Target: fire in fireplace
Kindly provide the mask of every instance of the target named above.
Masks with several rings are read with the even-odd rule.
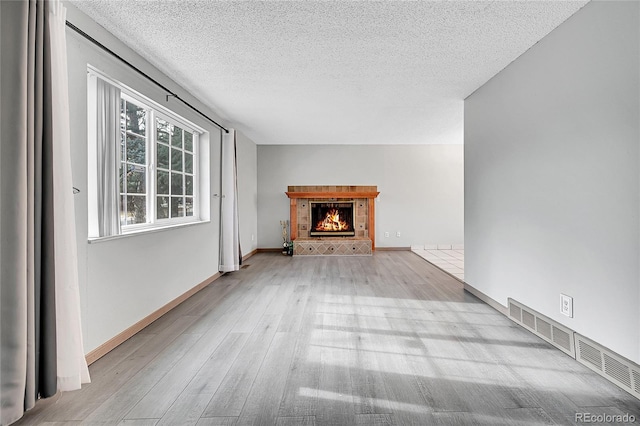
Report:
[[[354,224],[354,201],[340,202],[320,202],[310,201],[311,218],[310,227],[310,236],[355,236]]]

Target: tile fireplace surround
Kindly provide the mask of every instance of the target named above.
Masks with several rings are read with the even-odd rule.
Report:
[[[294,255],[371,255],[375,247],[375,199],[378,195],[377,186],[289,186],[286,193],[290,200],[290,227],[291,239],[294,244]],[[310,201],[338,202],[353,201],[355,205],[354,214],[354,224],[355,236],[343,237],[336,236],[328,237],[310,237],[309,233],[311,228]]]

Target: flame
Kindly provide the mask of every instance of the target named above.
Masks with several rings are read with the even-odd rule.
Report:
[[[339,209],[333,208],[328,210],[326,214],[324,219],[318,222],[315,228],[316,231],[340,231],[349,230],[349,224],[345,221],[340,219]]]

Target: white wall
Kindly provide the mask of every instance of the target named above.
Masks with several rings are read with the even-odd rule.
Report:
[[[272,248],[281,246],[282,241],[279,221],[289,219],[289,200],[285,193],[288,185],[377,185],[381,195],[376,203],[376,247],[406,247],[428,243],[441,244],[463,244],[463,145],[268,145],[258,145],[258,218],[259,248]],[[390,232],[390,238],[384,238],[384,231]],[[396,232],[402,233],[400,238],[395,237]]]
[[[89,352],[169,302],[218,272],[219,246],[219,199],[212,195],[220,192],[220,132],[218,128],[179,102],[165,99],[165,92],[70,29],[67,29],[68,63],[70,93],[72,161],[74,185],[82,191],[75,196],[78,243],[80,290],[85,352]],[[210,132],[209,150],[211,169],[208,193],[202,195],[211,199],[211,220],[207,223],[88,244],[87,178],[87,64],[91,64],[111,77],[140,92]],[[71,5],[65,4],[68,10],[67,19],[156,79],[215,120],[221,122],[214,114],[176,84]],[[241,135],[238,145],[240,204],[240,216],[250,222],[255,222],[256,213],[255,200],[255,165],[255,143]],[[242,236],[256,231],[254,223],[241,230]]]
[[[236,133],[237,150],[238,186],[238,203],[240,228],[240,241],[242,254],[246,255],[250,253],[258,247],[257,231],[258,229],[257,206],[257,146],[253,141],[240,132]]]
[[[639,214],[640,210],[639,185],[639,6],[638,2],[591,2],[473,94],[465,101],[465,281],[504,305],[509,296],[636,362],[640,362]],[[559,293],[566,293],[574,298],[574,319],[560,315]]]

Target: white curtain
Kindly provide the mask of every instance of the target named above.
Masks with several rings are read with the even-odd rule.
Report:
[[[120,119],[120,105],[121,93],[120,89],[94,75],[90,75],[88,85],[88,103],[89,125],[90,133],[94,128],[96,132],[90,135],[89,154],[90,161],[96,166],[95,173],[89,172],[89,199],[90,207],[89,218],[97,218],[97,221],[90,220],[90,226],[89,235],[93,237],[101,237],[121,234],[120,216],[119,177],[121,138]]]
[[[56,0],[52,2],[48,21],[51,49],[51,80],[52,104],[53,186],[55,269],[57,372],[58,390],[65,391],[79,389],[82,383],[90,383],[89,374],[83,347],[80,308],[74,202],[72,189],[71,158],[69,116],[66,40],[65,34],[66,20],[66,10],[60,2]]]
[[[239,227],[237,197],[237,171],[236,148],[236,133],[234,129],[229,129],[228,133],[223,132],[222,137],[221,173],[222,177],[221,223],[220,263],[219,270],[222,272],[227,272],[239,270],[241,261],[241,256],[239,240]]]

